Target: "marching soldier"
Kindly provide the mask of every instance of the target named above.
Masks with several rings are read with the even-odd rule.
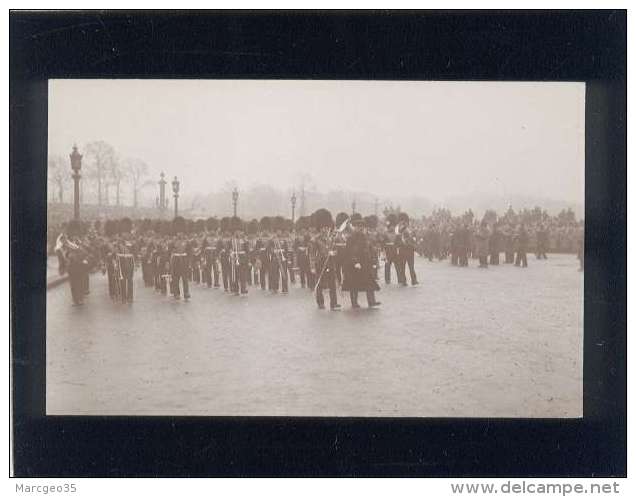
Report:
[[[142,259],[141,262],[142,278],[144,282],[144,287],[152,287],[154,283],[154,272],[153,257],[154,247],[151,241],[142,249],[141,254]]]
[[[310,238],[308,234],[304,234],[302,238],[295,241],[295,250],[299,271],[299,277],[301,285],[301,289],[307,287],[311,289],[312,287],[312,274],[310,270],[310,254],[309,252]]]
[[[343,291],[349,291],[351,300],[352,308],[356,309],[360,307],[358,303],[358,293],[363,290],[366,294],[368,306],[372,308],[381,304],[375,298],[375,291],[381,290],[377,283],[373,278],[373,272],[369,245],[367,237],[362,230],[363,221],[356,221],[352,226],[353,231],[351,235],[347,240],[346,249],[346,257],[344,269],[344,279],[342,287]]]
[[[156,285],[155,289],[161,292],[162,295],[167,296],[169,287],[171,290],[171,272],[170,267],[171,251],[165,244],[159,248],[156,254],[156,280],[155,278]]]
[[[540,226],[536,233],[536,259],[547,259],[548,237],[548,233],[544,226],[540,224]]]
[[[468,267],[468,255],[470,250],[471,238],[471,234],[467,223],[463,223],[465,224],[459,226],[457,233],[458,236],[456,249],[458,254],[458,265],[461,267]]]
[[[231,255],[231,246],[230,242],[224,242],[221,238],[217,242],[217,251],[220,263],[221,269],[221,273],[224,291],[229,292],[232,278],[231,277],[231,268],[232,266],[230,261]]]
[[[119,280],[120,296],[122,302],[133,303],[133,278],[135,266],[134,257],[130,250],[130,243],[125,243],[120,245],[120,252],[116,254],[119,271],[115,276]]]
[[[402,223],[398,226],[400,243],[398,246],[398,257],[402,268],[401,272],[402,280],[401,285],[406,287],[406,266],[408,266],[411,283],[412,286],[416,286],[419,284],[417,278],[414,266],[414,260],[416,241],[413,235],[409,229],[407,223]]]
[[[108,290],[110,298],[114,300],[119,298],[118,283],[116,277],[116,272],[118,273],[116,258],[114,250],[108,245],[103,246],[103,263],[104,267],[103,272],[106,272],[108,283]]]
[[[515,266],[527,267],[527,255],[528,235],[523,224],[521,224],[515,237],[515,244],[517,251],[515,262]]]
[[[185,245],[183,241],[178,241],[174,246],[170,260],[171,278],[171,282],[173,297],[177,300],[181,298],[181,287],[182,285],[184,300],[190,300],[189,283],[189,277],[190,271],[188,265],[188,256]]]
[[[239,246],[237,238],[232,238],[227,242],[226,247],[229,257],[228,261],[229,265],[229,282],[230,292],[237,297],[239,294],[239,275],[240,263],[238,259],[239,255]]]
[[[487,224],[483,221],[478,231],[476,232],[474,237],[475,241],[475,253],[479,261],[479,268],[488,268],[489,240],[490,239]]]
[[[287,243],[284,239],[283,241],[278,243],[278,248],[280,265],[281,279],[281,290],[283,294],[287,294],[289,289],[289,260],[287,256],[289,251]]]
[[[316,297],[316,302],[319,309],[325,309],[323,290],[327,289],[329,293],[330,310],[339,310],[341,307],[337,300],[337,294],[336,287],[337,283],[336,272],[336,251],[332,240],[328,241],[324,235],[313,243],[313,249],[315,253],[317,267],[320,268],[315,289]]]
[[[261,289],[266,291],[267,285],[268,261],[267,247],[261,238],[257,238],[255,245],[256,268]]]
[[[201,255],[200,251],[195,242],[189,241],[186,245],[186,252],[188,257],[189,269],[190,267],[189,274],[190,281],[197,283],[201,283],[200,261]]]
[[[69,279],[71,294],[74,306],[78,306],[84,304],[85,291],[84,274],[86,270],[83,261],[82,254],[77,250],[70,250],[67,255],[68,259],[68,264],[67,268]]]
[[[401,269],[398,263],[398,249],[395,238],[394,229],[389,223],[387,226],[387,232],[383,237],[383,245],[385,262],[384,267],[384,278],[387,285],[391,283],[391,266],[394,266],[397,274],[398,282],[401,282]]]
[[[504,229],[503,236],[503,240],[505,256],[504,260],[506,264],[510,264],[514,263],[514,251],[515,237],[509,224]]]
[[[220,287],[219,279],[219,269],[217,263],[217,250],[215,246],[209,244],[206,238],[203,243],[203,280],[209,289],[213,284],[215,289]]]
[[[268,289],[273,293],[277,293],[279,289],[280,273],[280,267],[276,251],[274,239],[272,237],[267,244],[267,256],[268,278]]]
[[[493,226],[493,230],[490,237],[489,242],[490,265],[499,265],[499,254],[501,246],[502,235],[498,228],[496,222]]]
[[[248,273],[250,269],[249,262],[249,242],[246,240],[240,241],[236,240],[238,251],[236,260],[238,264],[237,271],[238,269],[238,289],[241,295],[247,295],[248,291],[247,289],[248,277]]]

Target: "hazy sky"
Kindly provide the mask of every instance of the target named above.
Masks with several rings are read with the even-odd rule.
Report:
[[[241,188],[263,183],[290,189],[301,171],[310,173],[318,190],[324,191],[340,189],[366,191],[383,196],[416,194],[436,200],[463,194],[530,195],[583,204],[584,172],[584,83],[294,81],[146,80],[53,80],[49,86],[49,154],[68,155],[74,142],[80,147],[93,140],[106,140],[123,156],[144,159],[155,173],[164,170],[169,177],[179,175],[183,189],[196,194],[218,190],[233,179]]]

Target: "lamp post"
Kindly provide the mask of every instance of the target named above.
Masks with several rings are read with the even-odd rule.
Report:
[[[80,216],[80,208],[79,204],[80,196],[80,191],[79,182],[81,177],[80,173],[82,156],[78,151],[76,145],[73,145],[73,149],[71,154],[69,155],[73,172],[72,177],[74,181],[74,220],[79,222]]]
[[[356,213],[356,201],[354,197],[354,200],[352,202],[352,215]]]
[[[233,212],[233,217],[236,218],[237,216],[237,200],[238,202],[239,193],[236,187],[235,187],[232,192]]]
[[[160,179],[158,183],[159,185],[159,198],[157,203],[160,213],[160,217],[163,218],[164,216],[165,210],[167,206],[167,203],[165,195],[165,188],[166,184],[165,175],[162,171],[160,174]]]
[[[178,215],[178,203],[179,191],[180,183],[178,180],[176,176],[175,176],[172,182],[172,186],[174,195],[174,217],[176,218]]]
[[[292,224],[296,223],[295,222],[295,207],[297,198],[296,197],[295,192],[293,192],[290,201],[291,199],[292,217],[291,215],[292,220]]]

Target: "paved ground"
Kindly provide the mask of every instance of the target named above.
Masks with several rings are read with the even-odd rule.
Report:
[[[71,307],[68,284],[48,291],[47,338],[47,410],[48,414],[172,415],[381,416],[459,416],[574,417],[582,415],[583,278],[574,255],[554,255],[547,262],[531,260],[527,269],[504,266],[484,269],[451,267],[448,262],[416,261],[421,287],[385,287],[379,292],[380,310],[317,311],[309,291],[292,288],[290,295],[271,295],[253,289],[247,298],[228,296],[221,291],[194,286],[190,303],[171,300],[143,287],[137,274],[134,305],[113,304],[106,294],[105,277],[93,274],[91,294],[83,307]]]

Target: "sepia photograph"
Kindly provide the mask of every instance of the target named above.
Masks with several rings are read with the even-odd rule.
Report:
[[[214,79],[52,79],[48,81],[48,156],[46,286],[46,415],[469,418],[582,418],[583,412],[585,173],[585,82]]]

